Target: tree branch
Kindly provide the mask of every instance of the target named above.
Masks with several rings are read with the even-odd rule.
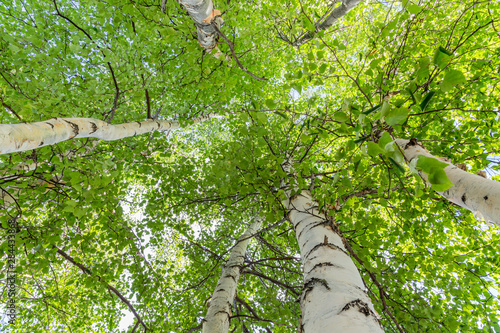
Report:
[[[106,285],[107,289],[112,292],[125,304],[126,304],[129,309],[134,315],[144,328],[146,330],[150,330],[143,321],[133,306],[117,289],[112,286],[108,284],[99,276],[93,273],[87,268],[81,264],[75,261],[76,260],[63,251],[55,246],[53,246],[57,251],[57,253],[77,267],[84,273],[88,275],[97,277],[99,281],[103,281]]]
[[[14,115],[21,121],[23,122],[23,119],[8,105],[2,100],[4,99],[1,99],[2,105]]]
[[[252,270],[248,269],[244,269],[242,273],[244,273],[254,275],[262,278],[274,283],[287,289],[293,293],[293,294],[297,296],[300,294],[296,291],[295,291],[294,287],[290,286],[287,285],[277,280],[267,276],[259,272]]]
[[[219,36],[222,37],[229,47],[232,55],[238,66],[245,72],[257,80],[268,80],[267,78],[263,77],[259,77],[254,74],[245,68],[241,63],[235,53],[234,49],[234,45],[221,31],[218,26],[214,23],[212,23],[212,25]]]
[[[57,15],[61,17],[67,21],[75,27],[86,35],[89,39],[93,41],[92,37],[83,29],[80,27],[70,19],[62,14],[59,10],[59,9],[55,0],[53,0],[54,5],[57,12]]]
[[[115,75],[112,67],[110,63],[111,62],[107,62],[109,68],[111,73],[116,91],[115,97],[114,99],[113,106],[109,113],[109,119],[106,121],[110,124],[114,116],[115,112],[117,108],[118,99],[119,99],[120,92]]]

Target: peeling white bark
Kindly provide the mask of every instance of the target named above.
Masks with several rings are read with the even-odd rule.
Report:
[[[214,9],[213,0],[178,0],[181,5],[183,5],[197,26],[197,34],[200,45],[209,52],[217,46],[218,34],[212,25],[212,21],[220,28],[223,22],[222,18],[218,15],[222,14],[218,10]]]
[[[442,162],[449,164],[444,170],[450,180],[455,185],[445,191],[438,193],[448,200],[476,214],[479,218],[483,218],[500,226],[500,183],[465,171],[450,163],[442,160],[438,158]],[[405,159],[409,162],[421,155],[433,158],[437,158],[416,142],[402,139],[399,139],[395,141],[404,153]],[[428,176],[424,173],[420,171],[420,175],[428,184]]]
[[[116,140],[124,138],[156,131],[162,131],[179,128],[181,124],[177,121],[171,121],[149,120],[113,125],[97,119],[85,118],[54,118],[46,121],[31,123],[7,124],[0,124],[0,154],[30,150],[75,138],[85,138],[90,137],[108,141]],[[202,116],[192,120],[196,123],[209,119],[212,116]]]
[[[249,243],[254,234],[259,230],[262,222],[259,219],[252,224],[238,240],[236,244],[231,251],[229,258],[223,269],[211,299],[207,313],[203,323],[203,333],[227,333],[229,329],[231,310],[231,305],[235,297],[238,281],[239,280],[246,250]]]
[[[330,28],[336,21],[345,15],[351,10],[359,4],[363,0],[346,0],[341,3],[341,5],[335,8],[328,14],[324,16],[325,17],[315,24],[316,32]],[[298,46],[303,44],[309,40],[313,37],[315,33],[308,32],[296,41],[295,46]]]
[[[307,333],[374,333],[383,332],[371,301],[366,292],[364,284],[357,268],[347,252],[342,240],[335,227],[324,214],[318,210],[318,206],[307,190],[285,202],[289,210],[289,218],[294,227],[300,250],[303,263],[304,277],[304,289],[300,299],[302,318],[300,332]]]

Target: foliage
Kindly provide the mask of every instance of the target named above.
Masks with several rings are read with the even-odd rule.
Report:
[[[194,23],[176,1],[167,1],[164,14],[161,0],[66,1],[7,0],[0,3],[0,75],[1,123],[42,121],[51,117],[92,117],[118,123],[145,119],[148,107],[162,119],[182,119],[186,126],[178,132],[158,133],[111,142],[72,140],[37,150],[0,156],[1,189],[16,198],[15,204],[3,205],[0,279],[6,279],[7,222],[15,217],[19,226],[16,238],[17,302],[18,320],[7,329],[14,332],[129,332],[137,324],[128,307],[105,286],[114,286],[134,307],[152,332],[183,332],[200,325],[225,259],[234,243],[258,214],[266,219],[262,230],[249,247],[231,321],[232,332],[295,332],[300,319],[298,299],[303,283],[297,242],[281,202],[287,198],[281,180],[288,175],[280,168],[288,153],[293,155],[295,174],[287,180],[293,188],[310,189],[323,210],[334,217],[360,261],[356,261],[386,332],[500,332],[498,290],[500,257],[494,247],[500,239],[497,228],[476,220],[471,213],[451,204],[437,194],[451,185],[443,173],[443,162],[421,158],[412,166],[430,175],[430,188],[407,165],[393,140],[415,138],[435,155],[466,164],[473,173],[487,168],[499,151],[500,45],[500,4],[496,1],[442,1],[364,2],[328,30],[318,32],[312,40],[298,48],[288,44],[304,33],[328,10],[330,4],[311,1],[216,2],[225,22],[221,30],[234,44],[236,55],[248,71],[269,80],[257,81],[227,58],[208,54],[198,46]],[[189,119],[211,111],[225,117],[189,127]],[[89,275],[60,255],[59,248],[89,270]],[[230,47],[221,41],[219,49],[230,57]]]

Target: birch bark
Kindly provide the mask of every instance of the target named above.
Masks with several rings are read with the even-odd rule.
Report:
[[[294,44],[295,46],[299,46],[305,43],[309,40],[313,38],[316,32],[330,28],[336,21],[345,15],[363,0],[344,0],[339,6],[333,9],[330,13],[325,15],[322,19],[315,24],[316,29],[315,32],[308,32],[300,37]]]
[[[178,0],[179,3],[184,6],[195,23],[197,27],[197,34],[200,45],[209,52],[217,46],[217,39],[218,35],[216,30],[212,25],[213,20],[218,27],[222,26],[223,20],[219,16],[221,12],[215,9],[212,0]]]
[[[238,281],[239,280],[246,250],[251,239],[261,226],[261,220],[257,220],[252,224],[238,240],[231,252],[228,260],[222,271],[221,276],[218,281],[217,285],[211,299],[210,305],[203,323],[203,333],[227,333],[229,329],[231,310],[231,305],[235,297]]]
[[[85,138],[89,137],[96,138],[107,141],[111,141],[156,131],[162,131],[179,128],[181,124],[177,121],[163,121],[150,119],[142,122],[137,121],[135,122],[113,125],[97,119],[85,118],[54,118],[46,121],[31,123],[7,124],[0,124],[0,154],[30,150],[75,138]],[[212,116],[202,116],[192,120],[196,123],[209,119]]]
[[[372,333],[383,332],[371,301],[366,292],[364,284],[357,268],[351,259],[336,228],[325,215],[318,210],[318,206],[308,191],[302,191],[301,193],[291,198],[285,203],[289,211],[289,218],[294,227],[300,250],[303,263],[304,287],[300,300],[302,315],[301,326],[298,332],[309,333],[366,333]]]
[[[442,196],[448,200],[462,207],[471,211],[481,218],[481,217],[500,226],[500,183],[465,171],[448,162],[442,161],[450,165],[443,169],[454,186],[443,192],[437,192]],[[396,142],[403,152],[406,160],[409,162],[421,155],[433,158],[437,158],[415,141],[411,140],[398,139]],[[428,176],[424,173],[420,171],[420,175],[428,184]]]

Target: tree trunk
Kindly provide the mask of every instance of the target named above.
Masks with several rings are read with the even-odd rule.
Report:
[[[316,28],[315,32],[308,32],[299,38],[294,44],[295,46],[299,46],[305,43],[309,40],[313,38],[316,32],[330,28],[336,21],[348,13],[352,9],[359,4],[363,0],[344,0],[339,6],[333,9],[330,13],[325,15],[322,19],[315,24],[315,28]]]
[[[474,213],[479,217],[492,222],[500,226],[500,183],[480,176],[469,173],[448,162],[442,161],[450,165],[444,169],[450,181],[455,185],[445,191],[438,193],[448,200]],[[409,162],[421,155],[432,158],[436,158],[423,147],[414,140],[409,140],[399,139],[395,141],[404,153],[405,159]],[[419,172],[420,176],[428,183],[428,177],[424,172]]]
[[[0,124],[0,154],[30,150],[75,138],[85,138],[90,137],[108,141],[116,140],[124,138],[156,131],[162,131],[179,128],[181,124],[177,121],[172,121],[148,120],[140,122],[139,121],[115,125],[112,125],[100,120],[88,118],[54,118],[46,121],[31,123],[7,124]],[[202,116],[192,120],[197,123],[210,118],[212,116]]]
[[[223,20],[219,16],[221,12],[215,9],[212,0],[178,0],[180,4],[184,6],[195,23],[197,27],[197,33],[199,44],[209,52],[217,46],[217,42],[218,36],[217,32],[212,25],[213,20],[218,27],[222,26]]]
[[[303,263],[304,287],[300,300],[302,316],[299,332],[308,333],[330,333],[334,332],[343,333],[372,333],[383,332],[371,301],[366,292],[364,284],[358,270],[346,250],[341,237],[334,226],[325,215],[318,210],[318,206],[308,191],[304,191],[288,200],[287,204],[289,211],[289,218],[294,227],[300,250]]]
[[[258,220],[252,224],[238,240],[231,252],[228,260],[222,271],[221,275],[211,299],[207,313],[203,323],[203,333],[227,333],[229,329],[231,310],[231,305],[235,297],[238,281],[239,280],[246,250],[251,239],[261,226],[262,221]]]

